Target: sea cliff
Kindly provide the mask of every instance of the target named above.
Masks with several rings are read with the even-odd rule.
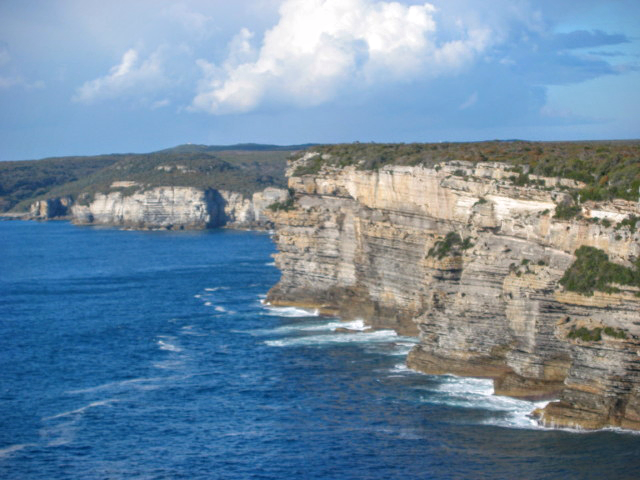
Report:
[[[30,206],[29,219],[44,220],[66,218],[79,225],[104,225],[132,229],[202,229],[226,226],[236,228],[266,229],[274,226],[265,213],[266,208],[275,203],[284,201],[288,196],[288,190],[269,187],[248,197],[238,192],[191,187],[165,186],[146,188],[134,182],[119,181],[111,185],[111,191],[93,194],[92,198],[81,197],[75,202],[69,197],[48,199],[35,202]]]
[[[544,425],[585,428],[616,426],[640,430],[640,289],[637,282],[640,253],[640,235],[634,227],[640,208],[637,202],[619,199],[574,203],[570,192],[583,186],[578,180],[530,175],[524,183],[515,178],[509,163],[451,161],[411,166],[388,164],[368,170],[313,151],[291,162],[287,173],[295,201],[272,214],[278,251],[274,259],[283,276],[267,295],[272,304],[318,308],[321,312],[365,320],[375,328],[393,328],[402,333],[419,335],[420,341],[406,359],[410,367],[426,373],[494,378],[495,393],[523,398],[555,400],[535,414]],[[592,289],[572,286],[570,276],[587,277],[578,271],[583,254],[600,257],[600,264],[591,267],[623,272],[622,280]],[[575,215],[564,214],[573,207]]]

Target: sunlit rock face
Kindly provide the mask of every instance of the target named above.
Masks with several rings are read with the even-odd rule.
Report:
[[[268,228],[272,225],[269,219],[265,216],[264,211],[270,204],[283,200],[289,195],[286,190],[269,188],[248,198],[237,192],[220,191],[212,189],[204,190],[191,187],[168,187],[141,189],[131,192],[113,191],[109,193],[98,193],[89,201],[75,203],[70,210],[74,223],[106,225],[135,229],[201,229],[228,226],[240,228]]]
[[[596,292],[591,296],[565,291],[558,281],[575,260],[574,251],[584,244],[604,250],[612,261],[629,267],[640,255],[640,234],[629,228],[614,229],[615,225],[586,221],[590,217],[606,218],[612,222],[640,213],[639,204],[623,201],[583,205],[582,220],[561,220],[554,218],[556,206],[570,200],[559,179],[540,179],[532,186],[517,186],[509,180],[508,164],[451,162],[433,168],[388,166],[372,171],[324,166],[317,174],[294,176],[295,164],[289,170],[289,185],[295,192],[295,208],[271,213],[276,226],[276,264],[283,273],[280,282],[269,292],[268,299],[272,304],[304,306],[349,318],[363,318],[373,326],[420,336],[420,342],[408,356],[408,366],[424,372],[494,378],[496,393],[531,399],[558,399],[536,415],[547,425],[594,428],[610,425],[640,429],[640,299],[637,288],[621,286],[613,293]],[[569,332],[581,327],[625,332],[625,339],[603,334],[598,341],[570,338]]]

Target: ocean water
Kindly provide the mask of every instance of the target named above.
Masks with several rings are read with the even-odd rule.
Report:
[[[12,221],[0,223],[0,479],[571,479],[628,479],[640,477],[640,435],[619,431],[581,433],[538,428],[526,415],[536,404],[493,396],[490,381],[443,376],[426,376],[407,369],[403,360],[416,339],[396,336],[392,331],[337,333],[333,330],[345,323],[293,308],[271,308],[260,301],[280,276],[270,259],[275,247],[267,233],[225,231],[193,232],[137,232],[75,227],[64,222],[44,223]],[[353,330],[363,329],[362,321],[348,323]]]

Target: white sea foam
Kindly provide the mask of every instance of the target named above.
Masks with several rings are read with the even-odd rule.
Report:
[[[215,309],[215,311],[222,313],[226,313],[227,311],[228,310],[224,307],[220,306],[216,306]]]
[[[182,351],[182,349],[176,345],[167,341],[161,340],[157,340],[157,344],[161,350],[175,352],[177,353]]]
[[[21,444],[11,445],[11,446],[0,449],[0,459],[3,458],[7,457],[14,453],[19,451],[25,448],[35,446],[35,444],[28,443],[26,444]]]
[[[320,332],[324,331],[328,333],[334,331],[338,328],[345,328],[351,330],[361,331],[368,328],[362,320],[356,320],[349,322],[345,322],[338,320],[329,321],[323,320],[324,321],[302,322],[297,322],[293,324],[285,325],[270,329],[262,329],[252,330],[247,332],[256,335],[277,335],[301,332]]]
[[[78,418],[72,418],[65,422],[48,425],[40,429],[38,434],[47,447],[55,447],[71,443],[75,439],[75,435],[78,428]]]
[[[397,334],[391,330],[380,330],[372,332],[352,333],[339,333],[320,335],[312,335],[308,336],[266,341],[265,344],[276,347],[305,346],[311,346],[329,344],[354,343],[366,343],[389,342],[397,338]]]
[[[530,415],[533,410],[546,406],[548,401],[535,402],[503,396],[494,395],[493,382],[489,379],[468,378],[449,375],[438,376],[439,381],[437,385],[418,388],[430,392],[420,398],[426,403],[444,405],[469,409],[479,409],[494,413],[491,418],[482,421],[483,424],[495,425],[504,427],[533,429],[543,428]]]
[[[107,390],[115,390],[125,388],[145,389],[150,384],[154,384],[178,379],[184,377],[151,377],[149,378],[138,378],[106,383],[98,386],[81,389],[71,390],[64,393],[70,394],[84,394]]]
[[[88,404],[82,407],[72,410],[64,412],[51,416],[42,418],[43,421],[48,421],[60,418],[66,417],[83,414],[86,410],[97,407],[104,406],[108,406],[113,403],[119,401],[116,399],[107,399],[105,400],[95,401]]]
[[[319,316],[319,312],[317,309],[313,310],[304,309],[295,307],[277,307],[271,306],[265,303],[264,305],[266,310],[265,314],[271,316],[275,316],[292,318],[303,317],[315,317]]]
[[[413,370],[408,367],[407,367],[405,363],[399,363],[393,366],[389,371],[394,374],[395,374],[418,373]]]
[[[214,292],[223,290],[227,290],[231,287],[222,286],[218,286],[220,287],[209,287],[204,289],[205,291],[210,292]]]
[[[275,267],[275,262],[269,262],[264,264],[266,265],[264,266],[271,266]]]
[[[390,355],[407,357],[406,356],[417,343],[417,339],[412,342],[410,341],[396,342],[393,350],[389,353]]]
[[[197,294],[195,296],[194,294],[194,298],[200,299],[202,296],[203,295]]]
[[[212,302],[208,301],[203,304],[206,306],[212,306]]]

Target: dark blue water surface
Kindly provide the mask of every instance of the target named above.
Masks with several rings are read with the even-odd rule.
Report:
[[[392,332],[336,333],[337,319],[323,319],[295,309],[269,309],[259,301],[280,276],[270,260],[275,247],[267,234],[251,232],[137,232],[75,227],[65,223],[13,222],[0,222],[0,478],[7,479],[473,479],[639,478],[640,436],[623,432],[574,433],[536,428],[526,415],[536,405],[491,395],[491,384],[483,380],[427,376],[407,370],[402,362],[415,339],[398,337]],[[350,322],[352,328],[362,328],[361,322]]]

